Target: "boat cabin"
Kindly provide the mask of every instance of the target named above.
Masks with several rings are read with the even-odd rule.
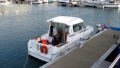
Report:
[[[71,41],[72,40],[71,37],[77,33],[79,33],[84,27],[85,29],[85,27],[83,23],[84,21],[83,20],[79,18],[73,17],[60,16],[55,18],[54,18],[47,21],[48,23],[49,21],[50,25],[49,30],[47,35],[48,35],[46,39],[48,43],[52,43],[53,46],[63,43],[66,43]],[[45,36],[42,36],[42,38],[45,38]]]

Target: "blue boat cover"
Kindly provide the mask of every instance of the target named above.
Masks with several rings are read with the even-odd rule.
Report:
[[[117,31],[120,31],[120,28],[116,27],[111,27],[109,28]],[[105,26],[106,29],[109,29],[107,28],[109,27]]]

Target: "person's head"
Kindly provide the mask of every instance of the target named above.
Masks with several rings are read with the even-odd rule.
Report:
[[[55,27],[51,25],[51,29],[53,29]]]

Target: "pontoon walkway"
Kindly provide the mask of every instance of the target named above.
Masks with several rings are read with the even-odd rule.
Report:
[[[82,48],[78,48],[73,51],[70,53],[66,55],[60,59],[48,66],[47,68],[89,68],[101,58],[115,43],[116,41],[116,39],[113,39],[113,35],[116,34],[120,36],[120,32],[115,31],[108,29],[110,30],[107,30],[94,38],[87,42],[86,42]]]

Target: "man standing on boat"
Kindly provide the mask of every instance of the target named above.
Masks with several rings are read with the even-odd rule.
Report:
[[[52,36],[52,44],[55,45],[58,43],[57,36],[57,32],[56,28],[52,25],[51,24],[50,31],[50,39]],[[50,40],[49,42],[51,42]]]

